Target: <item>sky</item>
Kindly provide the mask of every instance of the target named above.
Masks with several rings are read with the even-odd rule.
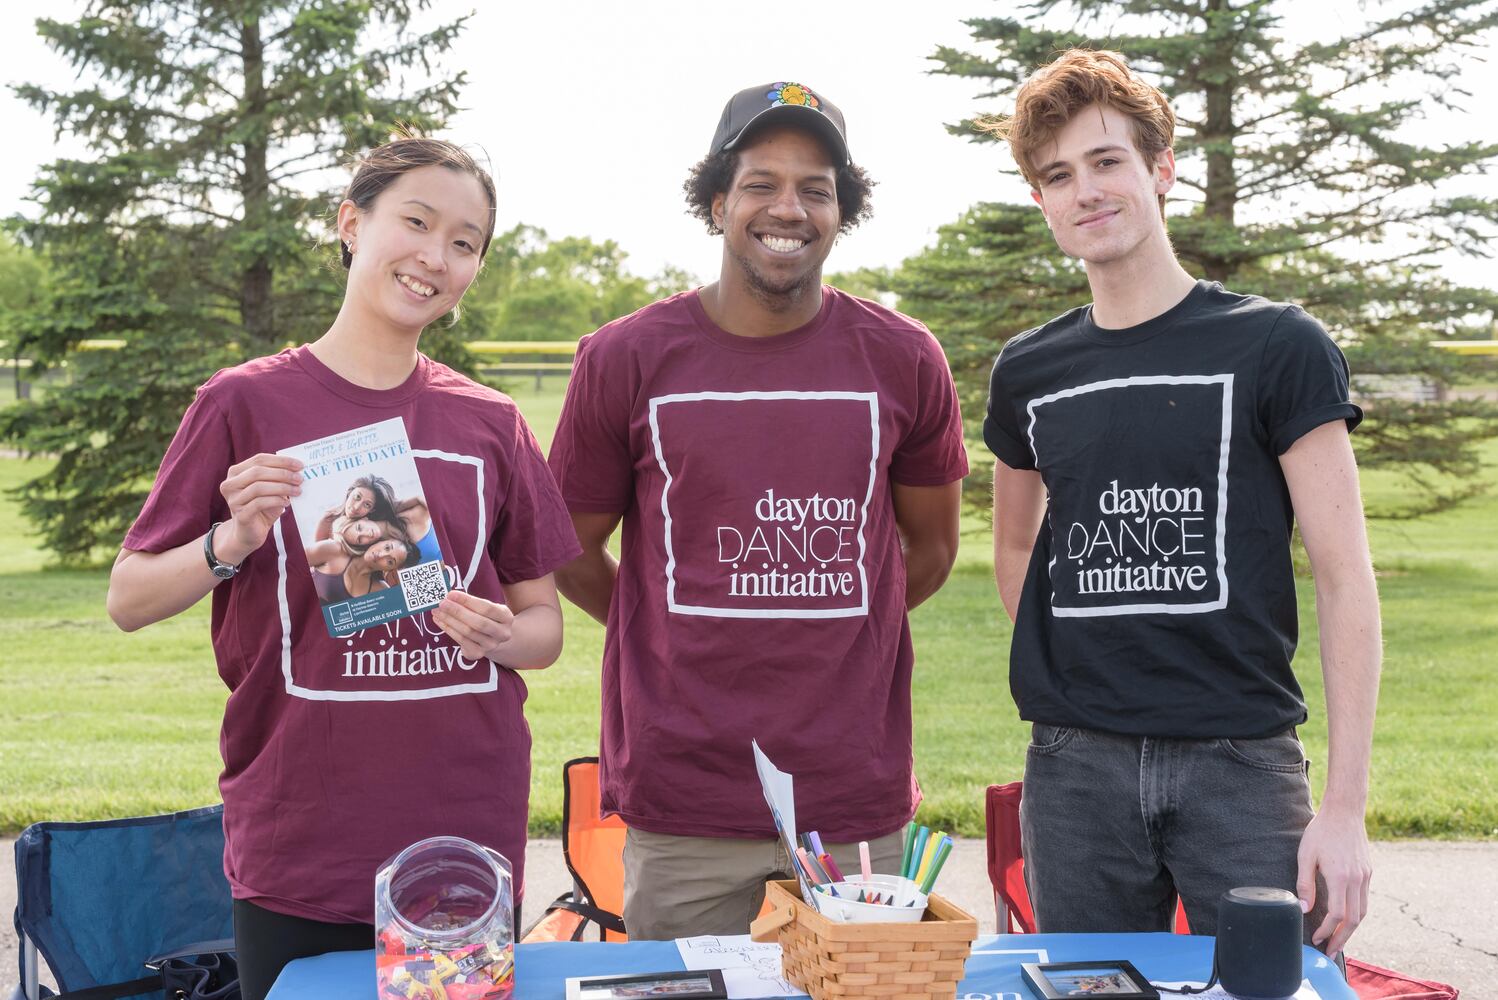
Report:
[[[526,222],[553,235],[614,239],[629,255],[628,268],[646,277],[671,264],[708,280],[718,272],[722,244],[686,213],[680,188],[690,166],[704,155],[725,100],[743,87],[784,80],[800,81],[832,100],[845,113],[852,156],[875,178],[874,218],[841,240],[828,262],[828,270],[894,265],[933,242],[938,228],[982,200],[1028,201],[1028,192],[1001,146],[968,142],[947,133],[945,124],[1002,105],[993,99],[977,100],[982,81],[932,75],[929,57],[939,44],[970,47],[965,18],[1000,15],[1014,4],[989,0],[934,0],[888,5],[859,0],[807,0],[782,12],[718,0],[552,0],[548,3],[494,2],[481,7],[439,68],[469,73],[460,112],[446,135],[488,158],[499,184],[499,229]],[[7,85],[0,100],[8,151],[0,160],[0,216],[36,212],[24,199],[39,166],[77,147],[55,142],[49,121],[13,97]],[[19,20],[0,39],[0,85],[26,81],[67,88],[73,72]],[[1291,36],[1324,38],[1363,23],[1366,8],[1383,13],[1390,8],[1348,0],[1323,0],[1285,25]],[[1476,116],[1440,115],[1418,126],[1422,141],[1465,141],[1480,127]],[[1471,104],[1490,108],[1498,93],[1498,63],[1469,60],[1460,82],[1479,96]],[[1498,288],[1493,263],[1447,258],[1451,278]],[[473,3],[436,0],[421,21],[449,20],[473,10]],[[52,17],[65,18],[83,6],[73,1],[55,3]]]

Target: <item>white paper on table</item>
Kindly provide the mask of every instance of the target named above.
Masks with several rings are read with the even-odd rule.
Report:
[[[1233,996],[1224,990],[1219,984],[1209,990],[1182,997],[1181,1000],[1237,1000]],[[1293,1000],[1320,1000],[1319,995],[1308,979],[1303,981],[1293,996]],[[1151,981],[1157,987],[1180,989],[1184,987],[1199,988],[1204,984],[1198,981]]]
[[[807,996],[782,977],[782,950],[778,943],[756,943],[747,935],[729,936],[701,936],[677,939],[676,944],[684,966],[689,971],[721,969],[728,997],[732,1000],[748,1000],[766,997]]]
[[[756,740],[751,740],[756,769],[767,804],[770,808],[775,825],[780,834],[791,859],[792,869],[800,886],[803,900],[820,913],[820,907],[796,860],[797,839],[793,779],[791,775],[776,768],[760,748]]]

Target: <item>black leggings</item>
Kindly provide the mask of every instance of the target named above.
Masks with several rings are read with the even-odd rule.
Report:
[[[375,933],[373,925],[330,923],[280,914],[241,899],[234,899],[232,909],[238,966],[243,1000],[264,1000],[283,968],[292,961],[329,952],[367,950],[374,948]]]

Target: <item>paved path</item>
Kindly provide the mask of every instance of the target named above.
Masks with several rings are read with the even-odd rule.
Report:
[[[1384,842],[1373,845],[1375,870],[1370,913],[1349,947],[1349,954],[1365,961],[1458,986],[1465,1000],[1498,1000],[1498,843]],[[983,933],[992,933],[995,919],[981,841],[959,841],[943,873],[939,889],[979,918]],[[559,840],[533,840],[528,850],[527,920],[534,920],[546,903],[571,885],[562,862]],[[16,978],[16,940],[11,924],[15,890],[13,876],[0,880],[0,996],[7,996]],[[0,839],[0,858],[12,858],[12,840]]]

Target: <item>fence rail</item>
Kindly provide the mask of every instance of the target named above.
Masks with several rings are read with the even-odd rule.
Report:
[[[573,358],[577,350],[576,341],[518,341],[482,340],[466,343],[467,349],[481,359],[481,370],[487,373],[526,375],[535,375],[537,389],[541,389],[545,375],[571,371]],[[122,348],[126,342],[122,339],[97,338],[80,341],[78,347],[82,350],[114,350]],[[16,379],[22,379],[21,373],[33,365],[32,359],[8,357],[0,360],[0,368],[17,370]],[[0,341],[0,352],[8,346],[4,341]],[[67,363],[63,360],[59,367],[65,367]],[[569,360],[550,360],[564,357]]]
[[[480,340],[466,343],[467,349],[480,358],[482,371],[500,374],[534,374],[537,388],[541,389],[544,375],[570,371],[577,349],[576,341],[538,341]],[[1472,340],[1468,341],[1431,341],[1431,347],[1466,356],[1498,356],[1498,340]],[[110,350],[122,348],[125,344],[124,339],[94,338],[80,341],[78,347],[82,350]],[[1433,386],[1423,386],[1411,393],[1406,387],[1397,388],[1393,395],[1417,399],[1441,398],[1438,390]],[[0,357],[0,368],[17,370],[16,379],[21,379],[21,372],[32,367],[33,361],[27,358]],[[1374,395],[1389,394],[1388,387],[1369,385]],[[10,345],[0,340],[0,353]]]
[[[1462,355],[1498,355],[1498,340],[1475,340],[1471,341],[1432,341],[1430,346]]]

